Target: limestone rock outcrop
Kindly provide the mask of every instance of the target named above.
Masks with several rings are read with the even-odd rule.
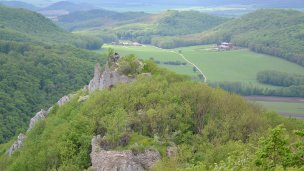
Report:
[[[70,97],[68,96],[64,96],[56,103],[60,106],[64,106],[63,105],[70,101]]]
[[[29,127],[27,131],[30,131],[38,121],[39,121],[46,118],[48,114],[48,111],[46,111],[42,109],[42,110],[37,113],[36,114],[30,121],[30,123]]]
[[[50,107],[47,111],[43,110],[43,109],[37,113],[36,114],[33,118],[31,118],[28,130],[26,131],[28,132],[34,127],[37,122],[46,118],[53,108],[54,107]],[[10,148],[9,147],[7,155],[8,154],[10,156],[17,150],[22,146],[23,142],[25,139],[25,135],[21,133],[18,137],[18,138]],[[71,100],[71,97],[69,96],[65,96],[63,97],[56,103],[60,106],[62,106]]]
[[[123,75],[119,74],[116,70],[112,70],[109,68],[109,64],[107,63],[105,67],[104,72],[101,72],[101,69],[99,64],[96,65],[93,79],[90,81],[89,85],[88,85],[83,88],[83,92],[92,92],[98,89],[110,88],[111,87],[120,83],[127,83],[131,82],[136,79]],[[43,110],[43,109],[37,113],[36,114],[30,121],[29,127],[27,131],[27,132],[31,130],[35,125],[37,122],[46,118],[53,108],[54,107],[50,107],[47,111]],[[17,140],[8,151],[8,154],[11,155],[18,149],[20,148],[25,138],[24,134],[20,134]],[[59,107],[60,107],[67,103],[71,100],[73,96],[71,95],[66,95],[68,96],[63,96],[57,103]],[[84,102],[91,96],[88,95],[81,97],[80,96],[79,101],[80,103]],[[117,62],[118,58],[117,59],[113,62]]]
[[[9,148],[7,153],[9,157],[10,156],[11,156],[15,151],[21,147],[25,138],[25,135],[21,133],[20,135],[19,133],[19,135],[16,142]]]
[[[128,77],[129,76],[119,74],[118,72],[114,70],[112,71],[110,68],[108,63],[107,63],[103,72],[101,72],[100,65],[98,64],[96,64],[93,78],[90,82],[88,86],[88,89],[90,93],[98,89],[110,88],[111,87],[118,84],[123,83],[128,83],[133,81],[136,79],[132,78]]]
[[[121,151],[106,151],[101,148],[99,144],[101,137],[97,136],[92,138],[92,151],[91,156],[92,166],[92,170],[97,171],[141,171],[150,170],[157,161],[161,159],[160,153],[158,151],[152,150],[145,150],[145,152],[140,154],[135,155],[131,150]]]

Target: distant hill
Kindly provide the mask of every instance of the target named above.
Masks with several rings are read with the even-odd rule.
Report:
[[[222,17],[215,16],[202,13],[195,11],[166,11],[166,12],[150,16],[145,22],[129,24],[120,26],[113,29],[113,31],[117,34],[120,39],[127,39],[147,44],[151,43],[151,40],[155,37],[162,36],[160,37],[167,36],[176,36],[185,35],[193,33],[197,33],[208,30],[225,22],[229,20],[229,19]]]
[[[254,6],[260,8],[304,8],[303,0],[189,0],[185,1],[175,0],[157,0],[153,1],[149,0],[127,0],[129,1],[121,0],[102,1],[100,0],[65,0],[74,3],[88,3],[96,7],[103,8],[113,7],[117,6],[132,7],[136,6],[139,7],[145,7],[145,8],[140,8],[144,11],[147,7],[152,6],[158,6],[163,10],[179,6],[187,7],[200,6],[222,6],[241,5],[245,5]],[[33,4],[37,6],[43,6],[50,5],[55,2],[60,2],[61,0],[18,0],[20,1],[29,3]]]
[[[59,16],[58,18],[58,22],[67,29],[72,31],[73,30],[77,30],[86,28],[107,27],[108,27],[119,24],[133,23],[135,22],[142,21],[143,18],[149,16],[149,14],[140,12],[127,12],[123,13],[117,12],[101,9],[94,9],[96,10],[85,11],[81,11],[73,12],[67,15]]]
[[[31,4],[19,1],[2,1],[1,3],[0,1],[0,5],[3,5],[8,7],[19,8],[27,9],[33,11],[35,11],[39,9],[39,8]]]
[[[141,12],[126,12],[122,13],[105,10],[90,10],[92,11],[75,12],[68,15],[60,16],[58,24],[71,31],[82,30],[93,30],[88,32],[96,32],[100,31],[100,34],[109,34],[104,32],[104,30],[108,30],[112,33],[116,34],[120,39],[127,39],[144,43],[150,43],[153,36],[164,36],[183,35],[202,32],[219,25],[229,20],[228,18],[220,17],[206,14],[195,11],[176,11],[172,10],[157,14],[149,14]]]
[[[150,5],[169,6],[173,7],[180,6],[216,6],[237,5],[252,5],[257,7],[266,8],[264,7],[277,8],[277,7],[284,8],[303,8],[304,4],[302,0],[189,0],[185,1],[175,0],[157,0],[153,1],[149,0],[127,0],[129,1],[121,0],[104,1],[96,0],[90,0],[90,3],[98,5],[103,6],[111,4],[122,4],[130,6],[137,6]],[[86,2],[88,1],[82,0],[77,0],[77,2]],[[74,2],[76,1],[74,0],[69,0]]]
[[[254,51],[277,56],[298,64],[304,66],[304,33],[303,29],[304,25],[304,13],[292,10],[278,10],[264,9],[249,14],[237,19],[232,20],[206,32],[178,37],[161,37],[154,39],[153,44],[161,47],[165,47],[169,48],[202,44],[217,43],[224,41],[232,42],[238,46],[247,47]]]
[[[43,16],[39,14],[27,10],[21,9],[17,9],[4,7],[0,7],[0,32],[8,31],[8,29],[10,33],[14,32],[19,35],[23,34],[25,36],[30,37],[30,39],[40,41],[62,43],[71,41],[74,37],[72,34],[58,27],[51,21],[47,19]],[[3,39],[4,35],[1,35]]]
[[[64,10],[69,12],[80,11],[85,11],[95,9],[95,7],[86,3],[80,3],[78,4],[66,1],[59,1],[61,2],[57,2],[46,7],[42,9],[41,10],[41,11],[52,10]]]

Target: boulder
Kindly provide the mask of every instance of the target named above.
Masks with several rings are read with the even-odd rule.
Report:
[[[139,171],[150,170],[154,165],[157,161],[161,159],[160,153],[158,151],[152,150],[146,150],[142,153],[135,155],[131,150],[121,151],[107,151],[102,149],[99,144],[99,140],[100,142],[102,137],[98,136],[97,137],[93,137],[92,142],[92,149],[91,156],[92,166],[92,170],[97,171]]]

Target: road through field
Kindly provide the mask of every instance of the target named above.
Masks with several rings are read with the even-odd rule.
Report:
[[[172,53],[173,53],[179,56],[188,63],[197,69],[200,73],[201,74],[202,74],[204,78],[204,82],[206,83],[207,82],[207,78],[206,76],[199,67],[190,61],[182,54],[175,51],[172,51],[161,48],[155,46],[151,46],[153,47],[157,49],[158,49]]]
[[[176,51],[169,51],[176,54],[180,56],[187,62],[192,65],[202,74],[204,78],[204,82],[207,82],[207,77],[206,76],[199,67],[198,67],[193,63],[186,58],[183,54],[175,52]]]

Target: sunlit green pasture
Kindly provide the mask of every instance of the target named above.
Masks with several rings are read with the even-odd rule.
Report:
[[[247,84],[254,84],[263,87],[271,88],[273,86],[270,86],[258,83],[256,79],[256,74],[261,71],[266,70],[273,70],[290,73],[299,74],[304,74],[304,68],[298,65],[279,58],[267,55],[255,53],[247,49],[242,49],[227,51],[218,51],[214,50],[214,45],[208,45],[204,46],[196,46],[173,49],[173,51],[180,52],[189,60],[198,66],[208,78],[208,82],[226,81],[233,82],[241,82]],[[178,55],[173,53],[168,50],[161,49],[151,46],[145,46],[135,47],[131,46],[127,47],[119,46],[105,45],[102,51],[110,47],[115,49],[115,50],[123,55],[134,54],[143,59],[147,59],[152,58],[161,62],[168,61],[185,61]],[[178,73],[192,76],[196,76],[198,73],[193,72],[193,66],[189,65],[185,66],[161,65]]]
[[[268,110],[277,112],[282,114],[286,116],[292,116],[302,118],[304,118],[304,103],[300,103],[282,102],[274,102],[258,101],[255,103],[257,103],[263,106],[268,109]]]

